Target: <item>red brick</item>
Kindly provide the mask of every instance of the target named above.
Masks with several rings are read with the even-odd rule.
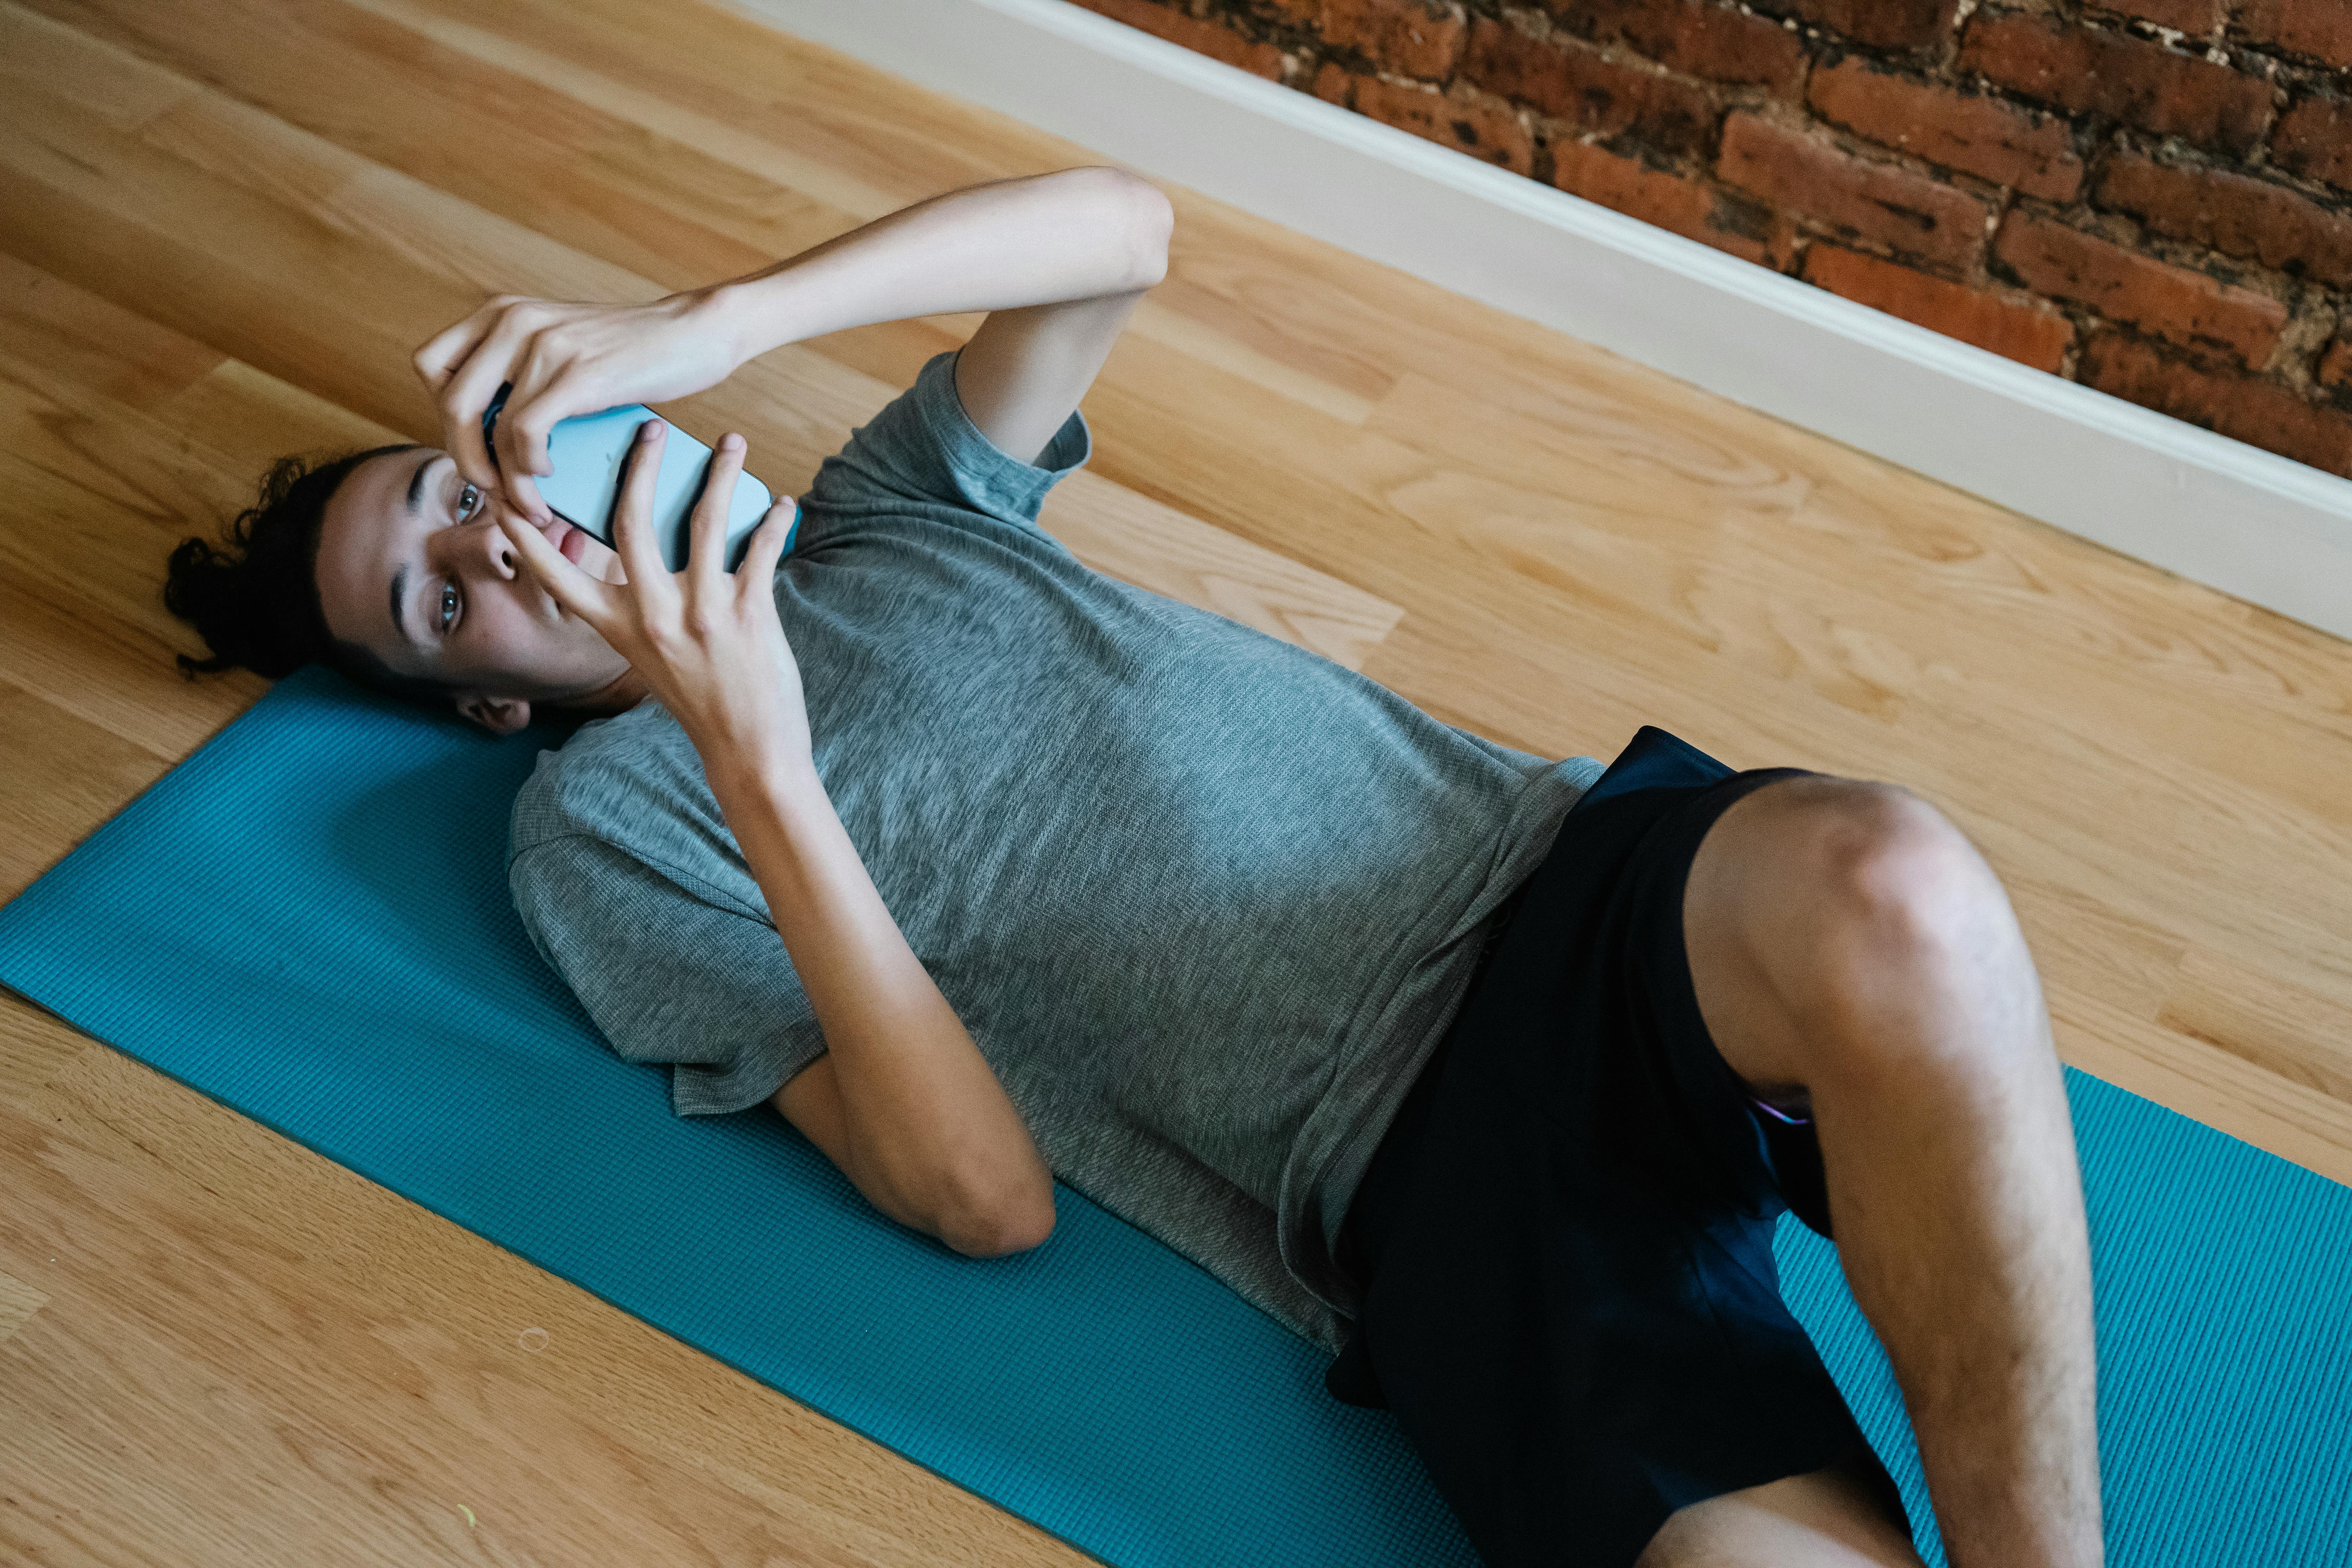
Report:
[[[2316,377],[2323,386],[2338,391],[2352,390],[2352,337],[2338,336],[2328,347],[2322,356],[2316,368]]]
[[[1778,269],[1784,263],[1789,247],[1785,225],[1745,223],[1741,205],[1706,182],[1654,170],[1592,145],[1571,142],[1553,143],[1553,183],[1564,191],[1746,259]]]
[[[1950,282],[1881,259],[1825,244],[1816,244],[1809,250],[1802,274],[1806,280],[1851,300],[2047,372],[2058,371],[2074,333],[2064,316],[2038,303],[2010,299]]]
[[[1778,15],[1791,15],[1858,42],[1880,48],[1911,48],[1932,43],[1948,35],[1956,10],[1956,0],[1762,0],[1758,8]]]
[[[1528,103],[1541,113],[1585,131],[1610,136],[1627,130],[1650,144],[1669,151],[1695,151],[1704,143],[1716,109],[1704,89],[1664,74],[1610,60],[1581,42],[1539,40],[1510,25],[1482,18],[1474,24],[1463,74],[1493,92]]]
[[[2352,67],[2352,10],[2344,0],[2244,0],[2233,23],[2232,33],[2252,41],[2339,68]]]
[[[1774,125],[1753,114],[1740,113],[1727,120],[1717,173],[1729,184],[1757,195],[1772,206],[1843,227],[1906,253],[1954,267],[1973,257],[1984,232],[1988,208],[1976,198],[1906,169],[1854,157],[1811,137]]]
[[[2081,187],[2084,165],[2074,153],[2071,127],[2057,117],[2039,115],[1997,98],[1966,94],[1938,84],[1920,83],[1876,68],[1856,56],[1830,68],[1815,68],[1807,97],[1816,114],[1868,138],[2036,196],[2062,203],[2072,201]]]
[[[2029,288],[2045,295],[2081,302],[2113,320],[2132,324],[2186,346],[2225,350],[2257,366],[2268,357],[2287,318],[2284,304],[2270,296],[2221,282],[2200,272],[2167,264],[2031,213],[2013,210],[1996,238],[1995,254]]]
[[[1325,100],[1344,107],[1350,107],[1354,78],[1337,63],[1326,60],[1319,66],[1312,83],[1312,94]]]
[[[1549,0],[1553,14],[1572,27],[1607,40],[1625,42],[1650,58],[1676,70],[1717,82],[1767,85],[1786,90],[1793,88],[1805,60],[1801,44],[1792,33],[1771,21],[1698,0]]]
[[[2149,40],[2021,14],[1980,15],[1969,26],[1955,67],[1959,73],[1978,74],[2030,98],[2075,112],[2105,115],[2149,131],[2245,153],[2258,142],[2271,115],[2271,88],[2266,81]]]
[[[2280,166],[2294,174],[2320,180],[2342,188],[2352,189],[2352,103],[2309,97],[2293,105],[2281,119],[2271,139],[2272,153]]]
[[[1423,5],[1418,0],[1317,0],[1313,14],[1314,26],[1328,43],[1362,54],[1379,68],[1401,75],[1441,79],[1451,76],[1460,56],[1467,25],[1459,5]],[[1295,0],[1286,9],[1301,11],[1306,7]]]
[[[1150,33],[1211,58],[1278,81],[1283,72],[1282,53],[1270,44],[1247,40],[1223,26],[1197,19],[1150,0],[1077,0],[1078,4],[1124,24]]]
[[[2147,21],[2203,39],[2209,37],[2221,19],[2224,0],[2090,0],[2096,8]]]
[[[1374,78],[1360,78],[1355,82],[1354,109],[1395,127],[1527,175],[1532,174],[1533,142],[1507,107],[1459,86],[1449,96]]]
[[[2290,391],[2269,381],[2164,354],[2148,343],[2110,331],[2088,342],[2078,367],[2077,378],[2099,390],[2338,475],[2352,472],[2352,420],[2310,404]]]
[[[2140,155],[2121,152],[2108,161],[2098,184],[2097,202],[2135,214],[2154,230],[2335,285],[2352,284],[2352,216],[2330,211],[2283,185],[2226,170],[2169,166]]]

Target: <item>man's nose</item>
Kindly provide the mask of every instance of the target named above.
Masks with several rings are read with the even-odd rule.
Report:
[[[469,542],[471,551],[492,573],[509,579],[520,575],[522,570],[521,563],[516,558],[517,549],[494,519],[486,519],[467,526],[474,538]]]
[[[486,516],[477,522],[466,525],[475,535],[472,546],[490,569],[509,579],[520,578],[525,570],[515,545],[501,528],[494,516]],[[540,530],[553,549],[568,525],[557,518]],[[525,526],[537,526],[523,519]]]

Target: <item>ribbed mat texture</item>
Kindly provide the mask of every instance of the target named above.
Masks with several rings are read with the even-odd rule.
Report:
[[[1197,1267],[1066,1188],[1051,1242],[1011,1259],[970,1261],[879,1216],[797,1132],[766,1111],[688,1122],[670,1115],[664,1073],[618,1061],[516,921],[503,877],[509,800],[553,730],[498,739],[370,694],[315,667],[289,679],[0,911],[0,982],[111,1045],[748,1373],[1119,1568],[1473,1563],[1476,1561],[1389,1416],[1330,1402],[1320,1384],[1326,1356],[1250,1308]],[[2099,1291],[2103,1445],[2112,1562],[2122,1568],[2352,1563],[2352,1193],[2111,1087],[2069,1073],[2091,1204]],[[1927,1529],[1932,1521],[1897,1393],[1824,1245],[1786,1224],[1780,1241],[1789,1291]]]

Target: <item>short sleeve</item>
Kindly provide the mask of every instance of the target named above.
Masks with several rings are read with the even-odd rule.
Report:
[[[777,931],[764,920],[695,891],[688,884],[591,835],[570,835],[543,841],[513,858],[509,879],[518,914],[542,955],[573,992],[616,1053],[627,1060],[671,1066],[673,1107],[678,1115],[725,1114],[761,1103],[824,1050],[822,1033]]]
[[[1038,512],[1053,487],[1088,460],[1091,437],[1083,416],[1075,411],[1031,464],[998,449],[971,421],[955,389],[955,353],[946,353],[929,360],[911,386],[856,433],[842,451],[823,463],[803,509],[818,532],[830,516],[846,519],[861,514],[948,511],[989,518],[1034,530]]]

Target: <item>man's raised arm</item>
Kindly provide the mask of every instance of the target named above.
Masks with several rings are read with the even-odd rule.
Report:
[[[534,482],[552,471],[547,438],[561,420],[637,402],[656,405],[704,391],[768,349],[856,326],[931,314],[991,312],[958,359],[957,391],[968,416],[994,446],[1024,462],[1032,461],[1076,406],[1139,296],[1164,276],[1171,215],[1166,198],[1147,182],[1110,167],[1086,167],[961,189],[889,215],[756,273],[633,305],[566,302],[502,293],[417,349],[412,363],[439,408],[446,449],[466,479],[542,527],[554,520]],[[509,392],[496,428],[497,461],[483,442],[482,415],[504,386]]]
[[[962,189],[909,206],[768,268],[710,289],[708,308],[738,365],[774,346],[860,325],[933,314],[992,311],[958,359],[957,391],[970,419],[999,449],[1024,462],[1033,460],[1066,421],[1096,375],[1138,298],[1164,277],[1172,216],[1166,196],[1146,181],[1110,167],[1085,167]]]

